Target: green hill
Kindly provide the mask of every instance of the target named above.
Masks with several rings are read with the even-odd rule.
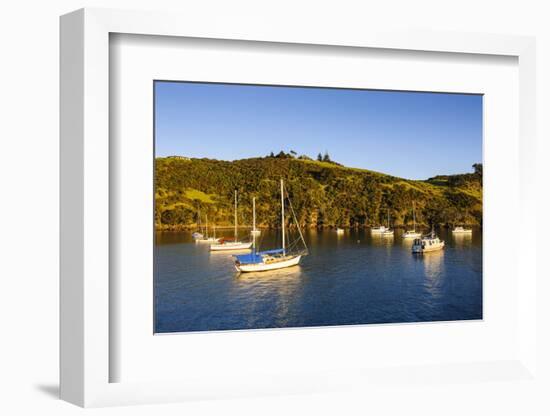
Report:
[[[157,229],[182,229],[196,226],[199,211],[204,219],[207,214],[209,221],[220,226],[231,225],[233,221],[233,193],[236,188],[239,193],[239,223],[251,225],[252,197],[256,197],[257,222],[260,227],[276,227],[280,225],[279,213],[280,209],[279,180],[283,177],[299,222],[306,227],[348,227],[386,224],[388,208],[392,225],[401,226],[412,222],[412,203],[416,204],[417,223],[426,225],[482,224],[482,176],[481,165],[475,165],[476,173],[440,176],[423,181],[408,180],[372,171],[345,167],[330,161],[318,161],[307,158],[296,158],[282,153],[276,156],[228,161],[176,157],[156,158],[156,214],[155,221]]]

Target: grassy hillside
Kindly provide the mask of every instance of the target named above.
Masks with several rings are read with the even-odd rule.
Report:
[[[389,209],[391,225],[400,226],[412,222],[412,204],[415,200],[417,223],[428,226],[432,224],[441,225],[467,224],[480,225],[482,220],[482,170],[467,174],[439,176],[423,181],[408,180],[372,171],[345,167],[332,162],[295,158],[289,155],[244,159],[231,162],[207,159],[191,159],[174,157],[156,158],[156,225],[158,229],[174,229],[194,227],[200,210],[203,222],[207,214],[210,223],[215,222],[218,226],[231,225],[233,221],[233,193],[236,188],[239,193],[239,223],[250,224],[252,216],[252,197],[256,197],[257,222],[262,227],[276,227],[280,225],[279,213],[280,208],[279,181],[283,177],[298,219],[303,226],[318,227],[347,227],[386,224]]]

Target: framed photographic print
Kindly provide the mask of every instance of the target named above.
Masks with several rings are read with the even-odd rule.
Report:
[[[442,93],[187,82],[154,81],[155,116],[155,333],[178,332],[482,319],[482,171],[483,95],[474,94]]]
[[[82,406],[140,403],[368,388],[374,392],[383,384],[439,381],[526,380],[534,372],[536,272],[530,248],[533,235],[522,212],[530,209],[534,100],[534,51],[532,38],[463,34],[387,33],[371,30],[356,34],[272,27],[244,26],[237,35],[223,22],[208,29],[186,16],[86,9],[61,18],[62,124],[61,396]],[[505,218],[515,218],[523,230],[511,252]]]

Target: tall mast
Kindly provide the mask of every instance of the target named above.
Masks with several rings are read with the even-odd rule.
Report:
[[[198,223],[200,231],[200,232],[204,234],[204,228],[202,223],[201,218],[200,208],[198,208]]]
[[[414,233],[416,231],[415,226],[415,201],[413,201],[413,229]]]
[[[235,206],[234,223],[234,237],[236,242],[237,240],[237,190],[235,190],[235,197],[234,195],[235,202]]]
[[[256,221],[255,204],[255,197],[253,197],[253,231],[256,231]]]
[[[208,218],[206,213],[205,216],[205,236],[208,237]]]
[[[253,253],[255,253],[255,249],[256,249],[255,245],[255,241],[256,233],[255,234],[256,226],[256,221],[255,202],[256,197],[253,197],[253,230],[252,234],[253,242]]]
[[[286,255],[285,248],[285,223],[284,202],[284,187],[283,180],[282,178],[280,182],[281,186],[281,211],[282,231],[282,242],[283,256]]]

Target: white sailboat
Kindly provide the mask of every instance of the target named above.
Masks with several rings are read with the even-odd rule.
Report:
[[[382,236],[391,237],[395,236],[394,235],[394,230],[392,229],[390,229],[390,217],[389,210],[388,208],[388,213],[387,228],[384,229],[381,233]]]
[[[343,235],[345,231],[344,229],[340,228],[336,228],[336,231],[337,235]]]
[[[284,196],[284,183],[281,178],[281,220],[282,248],[278,249],[256,252],[256,246],[255,239],[253,239],[253,248],[251,253],[242,255],[235,255],[235,268],[240,272],[260,272],[285,268],[298,265],[303,255],[307,255],[307,248],[299,225],[294,214],[290,200],[289,201],[293,216],[296,223],[300,238],[305,248],[297,253],[290,253],[287,249],[285,237],[285,219]]]
[[[464,227],[460,226],[456,226],[452,231],[453,234],[472,234],[472,229],[465,229]]]
[[[370,231],[371,231],[372,234],[381,234],[387,230],[385,226],[381,226],[377,227],[371,227]]]
[[[257,236],[261,234],[261,230],[257,229],[256,226],[256,221],[255,202],[255,196],[253,199],[253,228],[251,231],[251,236]]]
[[[201,237],[194,237],[196,243],[207,243],[211,244],[216,243],[220,240],[219,239],[215,237],[215,233],[213,237],[209,237],[208,234],[208,217],[206,214],[205,219],[205,231],[204,235],[200,233]]]
[[[218,240],[215,244],[211,244],[210,251],[229,251],[244,250],[248,249],[252,246],[252,242],[244,242],[238,241],[238,230],[237,207],[237,192],[235,189],[235,203],[234,226],[234,240],[230,241],[222,238]]]
[[[417,238],[421,237],[421,233],[417,232],[416,229],[415,209],[415,203],[413,200],[413,229],[411,230],[407,230],[404,234],[403,232],[402,238]]]
[[[196,231],[192,233],[192,237],[194,240],[203,239],[204,237],[204,230],[202,226],[200,211],[200,209],[198,209],[198,225],[199,231]]]

